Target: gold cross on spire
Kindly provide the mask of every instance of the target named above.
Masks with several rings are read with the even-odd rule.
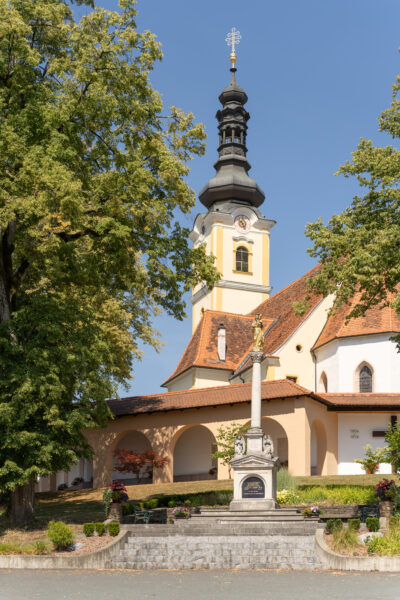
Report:
[[[225,40],[228,46],[231,46],[232,51],[231,52],[230,56],[230,60],[232,64],[232,68],[236,67],[235,66],[236,61],[237,57],[235,50],[235,46],[239,44],[241,39],[241,35],[239,31],[234,27],[232,29],[227,35]]]

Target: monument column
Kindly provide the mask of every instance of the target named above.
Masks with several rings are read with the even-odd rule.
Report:
[[[252,351],[250,354],[253,363],[252,376],[252,384],[251,407],[251,428],[261,428],[261,362],[265,356],[262,351]]]

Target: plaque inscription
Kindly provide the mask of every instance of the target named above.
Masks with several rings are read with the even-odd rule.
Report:
[[[253,476],[246,479],[242,484],[242,498],[265,498],[265,488],[263,480],[261,478]]]

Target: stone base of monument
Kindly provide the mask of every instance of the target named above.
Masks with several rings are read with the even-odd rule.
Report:
[[[230,506],[231,511],[268,511],[279,508],[276,499],[276,474],[279,467],[279,459],[273,456],[273,449],[270,437],[265,435],[262,429],[253,427],[246,433],[246,453],[240,453],[243,444],[237,444],[237,453],[230,463],[234,473],[234,496]]]

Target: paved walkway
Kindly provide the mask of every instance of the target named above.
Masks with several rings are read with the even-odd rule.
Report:
[[[342,600],[397,600],[400,596],[400,574],[319,572],[284,572],[262,571],[255,572],[245,571],[240,572],[226,571],[167,571],[142,572],[124,571],[54,571],[2,570],[0,574],[0,600],[108,600],[115,598],[149,600],[204,600],[208,598],[235,600],[246,598],[253,600]]]

